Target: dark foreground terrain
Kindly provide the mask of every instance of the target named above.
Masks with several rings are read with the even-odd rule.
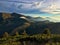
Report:
[[[22,35],[19,35],[17,32],[16,35],[12,36],[8,36],[10,35],[6,32],[3,36],[3,37],[0,38],[0,45],[60,45],[60,35],[56,34],[42,34],[30,35],[30,36],[26,34]]]

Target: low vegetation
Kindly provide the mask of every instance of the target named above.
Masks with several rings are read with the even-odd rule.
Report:
[[[60,35],[58,34],[51,34],[49,30],[50,29],[44,29],[46,30],[42,33],[44,34],[41,34],[29,35],[24,31],[24,33],[23,34],[19,34],[17,31],[15,35],[9,35],[6,31],[0,39],[0,45],[60,45]]]

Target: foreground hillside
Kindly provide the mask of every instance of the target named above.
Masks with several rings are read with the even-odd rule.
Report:
[[[26,34],[22,35],[19,35],[17,32],[16,35],[12,36],[7,33],[5,33],[5,35],[1,38],[0,39],[0,45],[60,45],[60,35],[59,34],[55,35],[57,34],[40,34],[32,35],[30,36]]]

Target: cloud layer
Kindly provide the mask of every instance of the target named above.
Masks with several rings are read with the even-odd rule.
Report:
[[[59,3],[60,5],[60,0],[22,0],[24,1],[20,0],[0,0],[0,11],[11,12],[26,13],[34,13],[32,14],[36,13],[39,14],[44,13],[42,14],[46,13],[55,14],[60,14],[60,7]]]

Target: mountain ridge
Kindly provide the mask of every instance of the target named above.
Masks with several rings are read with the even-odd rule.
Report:
[[[4,32],[12,33],[12,34],[14,33],[17,31],[21,34],[25,30],[27,32],[27,34],[37,34],[37,33],[43,33],[44,29],[47,28],[50,29],[50,31],[55,34],[56,33],[56,34],[60,34],[60,30],[59,30],[60,29],[60,23],[54,23],[54,22],[51,22],[47,20],[46,21],[35,21],[33,19],[35,19],[35,18],[29,16],[25,16],[21,14],[13,13],[11,14],[12,16],[10,17],[8,16],[8,18],[5,19],[5,18],[3,20],[2,13],[0,13],[0,19],[2,19],[2,20],[0,20],[0,22],[2,22],[2,23],[0,23],[0,31],[1,32],[0,35],[3,34]],[[40,17],[38,19],[40,19]],[[5,16],[6,16],[6,13]],[[29,25],[27,26],[27,25]],[[21,27],[23,27],[21,28]],[[15,30],[17,30],[15,31]],[[12,32],[14,32],[12,33]],[[10,15],[10,14],[9,14]],[[31,18],[32,18],[32,19]]]

